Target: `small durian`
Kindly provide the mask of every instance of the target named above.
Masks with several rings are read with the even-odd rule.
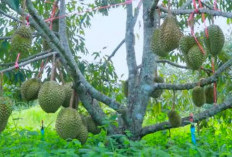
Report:
[[[211,86],[207,86],[205,89],[205,91],[206,103],[211,104],[215,103],[214,102],[214,86],[210,85]]]
[[[92,116],[88,116],[87,118],[86,116],[86,120],[88,131],[94,134],[96,134],[100,133],[101,130],[98,128],[96,124],[91,117]]]
[[[55,113],[63,103],[65,99],[65,92],[61,85],[54,81],[48,81],[44,83],[43,84],[40,89],[38,96],[39,103],[41,107],[45,112],[50,113]]]
[[[76,109],[70,108],[62,108],[58,114],[57,117],[55,125],[56,131],[61,138],[66,139],[75,139],[80,133],[81,135],[82,130],[81,130],[83,125],[82,122],[81,118],[79,114]]]
[[[156,98],[160,97],[163,92],[163,90],[161,89],[157,89],[155,90],[151,93],[151,97]],[[158,76],[154,78],[154,83],[164,83],[164,79],[162,77]]]
[[[0,97],[0,132],[2,132],[5,128],[7,124],[9,116],[11,115],[13,108],[13,103],[10,98],[6,97]]]
[[[23,99],[27,101],[29,101],[34,100],[38,98],[38,94],[41,86],[41,81],[39,79],[33,78],[34,79],[30,79],[24,82],[23,83],[21,86],[21,94]]]
[[[179,28],[176,18],[170,14],[168,14],[160,28],[160,38],[163,49],[165,52],[169,52],[179,47],[179,41],[183,34],[182,33]]]
[[[200,87],[201,86],[197,86],[193,88],[192,95],[192,99],[194,104],[198,107],[200,107],[204,105],[205,101],[206,101],[204,88]]]
[[[198,70],[200,69],[202,65],[205,60],[206,56],[205,58],[206,55],[203,54],[198,46],[199,45],[195,45],[189,50],[188,55],[188,64],[189,68],[191,68],[193,70]]]
[[[151,48],[153,52],[154,53],[158,55],[158,56],[165,57],[167,56],[169,52],[168,51],[164,51],[162,45],[160,38],[160,29],[155,29],[153,34],[151,44]]]
[[[73,91],[72,87],[72,83],[68,83],[64,85],[63,84],[63,88],[65,92],[65,99],[62,105],[64,107],[69,107],[70,103],[70,100],[72,96]]]
[[[18,28],[15,33],[16,34],[20,35],[20,36],[28,39],[32,39],[32,32],[30,28],[31,27],[26,26],[22,26]]]
[[[180,116],[177,112],[172,110],[172,112],[171,110],[168,114],[169,122],[170,123],[172,127],[176,127],[181,126],[182,120]]]
[[[208,34],[208,38],[206,35],[206,33],[204,33],[204,40],[206,48],[209,50],[209,54],[210,53],[214,56],[218,55],[221,51],[224,45],[225,40],[225,36],[224,36],[223,32],[219,26],[215,25],[211,25],[207,27]]]
[[[179,43],[179,47],[181,51],[184,55],[187,55],[189,50],[195,45],[197,44],[193,36],[182,36]]]
[[[24,56],[28,53],[31,46],[32,41],[30,40],[32,39],[26,38],[25,38],[21,36],[18,34],[14,34],[11,40],[11,50],[12,52],[17,54],[18,53],[22,53],[20,54]]]

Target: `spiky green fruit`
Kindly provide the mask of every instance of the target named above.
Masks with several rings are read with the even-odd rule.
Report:
[[[65,99],[62,105],[64,107],[69,107],[70,103],[70,99],[71,99],[73,91],[72,87],[72,83],[68,83],[64,85],[63,84],[63,88],[65,93]]]
[[[193,88],[192,95],[192,99],[194,104],[198,107],[200,107],[204,105],[205,101],[206,101],[204,88],[200,87],[201,86],[197,86]]]
[[[86,142],[88,138],[88,131],[86,127],[87,126],[81,125],[79,129],[80,131],[80,132],[77,136],[76,138],[81,142],[81,144],[87,143]]]
[[[184,55],[187,55],[189,50],[195,45],[196,45],[196,42],[193,36],[182,36],[179,43],[179,47],[181,51]]]
[[[182,120],[179,114],[175,111],[171,111],[168,113],[169,123],[170,123],[172,127],[177,127],[181,125],[182,121]]]
[[[30,40],[32,39],[26,38],[25,38],[21,36],[18,34],[14,34],[11,40],[11,51],[17,54],[17,53],[21,53],[22,56],[24,56],[28,53],[31,46],[32,41]]]
[[[100,129],[98,128],[96,124],[91,117],[92,116],[88,116],[87,118],[86,116],[86,119],[88,131],[94,134],[96,134],[100,133]]]
[[[160,29],[155,29],[154,33],[153,34],[151,44],[151,48],[153,52],[154,53],[158,55],[158,56],[165,57],[167,56],[169,52],[168,51],[164,51],[163,46],[160,39]]]
[[[23,83],[21,86],[21,94],[23,99],[27,101],[30,101],[38,98],[38,94],[41,86],[41,81],[39,79],[33,78],[34,79],[30,79],[24,82]]]
[[[156,98],[160,97],[163,92],[163,90],[161,89],[157,89],[155,90],[151,93],[151,97]],[[154,78],[154,83],[164,83],[164,79],[162,77],[158,76]]]
[[[58,114],[57,117],[55,125],[56,131],[61,138],[66,139],[74,139],[80,134],[82,130],[81,129],[83,124],[82,123],[81,118],[79,114],[76,109],[70,108],[62,108]]]
[[[189,50],[188,55],[188,63],[189,67],[193,70],[197,70],[200,69],[200,68],[205,60],[205,56],[207,55],[204,55],[198,46],[199,45],[195,45]]]
[[[22,26],[18,28],[15,33],[16,34],[20,35],[20,36],[25,38],[32,39],[32,32],[30,28],[31,27],[26,26]]]
[[[207,27],[208,34],[208,38],[206,35],[206,33],[204,33],[204,40],[206,47],[209,51],[209,53],[210,53],[214,56],[218,55],[221,51],[224,45],[225,40],[225,36],[224,36],[223,32],[219,26],[215,25],[211,25]]]
[[[163,23],[160,28],[160,37],[161,43],[165,52],[169,52],[175,49],[179,46],[179,41],[182,36],[182,33],[179,28],[177,21],[175,17],[171,15],[168,15],[165,19]]]
[[[41,107],[45,112],[50,113],[55,113],[63,103],[65,99],[65,94],[64,90],[61,85],[54,81],[46,81],[41,87],[38,96],[39,103]]]
[[[0,132],[4,130],[7,124],[9,116],[11,115],[13,107],[13,103],[10,98],[6,97],[0,97]]]
[[[205,91],[206,103],[210,104],[214,103],[214,86],[212,85],[208,86],[205,88]]]

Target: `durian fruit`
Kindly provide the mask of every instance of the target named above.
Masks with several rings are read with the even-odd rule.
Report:
[[[197,86],[193,88],[192,95],[192,99],[194,104],[198,107],[200,107],[204,105],[205,101],[206,101],[204,88],[200,87],[201,86]]]
[[[22,26],[18,28],[12,37],[11,42],[11,51],[12,51],[14,55],[13,57],[15,57],[16,54],[21,53],[21,57],[23,58],[27,56],[30,48],[31,47],[32,39],[32,33],[29,27],[27,26]]]
[[[94,134],[96,134],[100,133],[101,130],[98,128],[96,124],[91,117],[92,116],[88,116],[87,118],[86,116],[86,120],[88,131]]]
[[[125,96],[128,97],[128,81],[127,79],[124,83],[123,81],[123,91]]]
[[[64,107],[69,107],[70,103],[70,100],[72,96],[73,91],[72,87],[72,83],[68,83],[64,85],[63,84],[63,89],[65,93],[65,99],[62,105]]]
[[[34,100],[38,98],[38,94],[41,86],[41,81],[39,79],[35,78],[31,79],[30,79],[24,82],[23,83],[21,86],[21,94],[23,99],[27,101],[29,101]]]
[[[31,43],[32,43],[31,39],[23,37],[22,36],[18,34],[14,34],[11,40],[11,48],[12,52],[17,53],[21,53],[21,55],[25,56],[24,54],[29,52],[30,46],[31,48]]]
[[[65,99],[65,92],[62,86],[57,83],[58,82],[52,81],[48,81],[44,83],[43,84],[40,89],[38,96],[39,103],[41,107],[45,112],[50,113],[55,113],[63,103]]]
[[[211,104],[215,103],[214,102],[214,86],[212,85],[208,86],[205,88],[205,91],[206,103]]]
[[[82,133],[83,126],[81,118],[79,114],[76,109],[70,108],[62,108],[58,114],[57,117],[55,125],[56,130],[59,136],[64,139],[75,139],[78,135]]]
[[[177,112],[172,110],[172,112],[171,110],[168,114],[169,122],[170,123],[172,127],[177,127],[181,125],[182,121],[181,117],[180,116]]]
[[[165,52],[169,52],[175,49],[179,46],[179,41],[183,34],[182,33],[179,28],[176,18],[170,14],[168,14],[160,28],[160,38],[163,49]]]
[[[214,56],[218,55],[221,51],[224,45],[225,40],[225,36],[224,36],[223,32],[219,26],[215,25],[211,25],[207,27],[208,35],[208,39],[205,32],[204,35],[204,40],[206,48],[209,50],[209,54],[210,53]]]
[[[9,116],[10,116],[12,112],[13,104],[10,98],[6,97],[0,97],[0,132],[2,132],[5,128],[7,124]]]
[[[21,35],[19,36],[29,39],[33,38],[32,37],[32,32],[30,28],[31,27],[26,26],[22,26],[18,28],[15,33],[16,34]]]
[[[83,144],[87,141],[88,137],[88,131],[85,125],[81,125],[79,129],[80,131],[80,132],[77,136],[76,138],[82,143],[80,144]]]
[[[163,92],[163,90],[161,89],[156,89],[158,90],[154,90],[151,94],[151,97],[156,98],[160,97]],[[162,77],[158,76],[154,78],[154,83],[164,83],[164,79]]]
[[[205,60],[206,56],[205,58],[206,55],[203,54],[198,46],[199,45],[195,45],[189,50],[188,55],[188,65],[192,70],[196,70],[200,69],[200,68]]]
[[[154,33],[153,34],[151,44],[151,48],[153,52],[154,53],[158,55],[158,56],[165,57],[167,56],[169,52],[168,51],[164,51],[163,46],[160,39],[160,29],[155,29]]]
[[[184,55],[187,55],[189,50],[195,45],[196,45],[196,42],[193,36],[182,36],[179,42],[179,47],[181,51]]]

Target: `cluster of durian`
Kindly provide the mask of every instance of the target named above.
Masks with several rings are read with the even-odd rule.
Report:
[[[163,91],[162,89],[159,89],[152,91],[153,92],[149,95],[153,98],[158,98],[162,95]],[[128,97],[128,81],[127,79],[124,83],[123,81],[123,91],[125,96]],[[156,76],[154,79],[154,83],[164,83],[164,79],[160,76]]]
[[[17,29],[12,37],[11,42],[11,52],[12,50],[13,54],[16,54],[21,53],[21,57],[26,57],[28,53],[32,43],[32,32],[30,28],[30,27],[23,25]]]
[[[80,115],[77,110],[69,107],[67,108],[62,108],[58,114],[57,117],[55,125],[56,130],[59,136],[64,139],[77,139],[83,144],[85,143],[88,137],[88,130],[86,126],[84,124]]]
[[[169,52],[179,47],[179,41],[182,36],[182,33],[179,28],[178,23],[175,17],[170,14],[168,14],[160,28],[155,30],[152,37],[151,46],[152,51],[156,54],[162,57],[163,57],[167,56]]]
[[[185,61],[188,67],[194,70],[199,70],[205,60],[208,53],[209,55],[210,53],[213,57],[214,56],[218,55],[221,51],[224,45],[225,39],[224,35],[220,27],[216,25],[209,25],[211,26],[207,27],[208,36],[205,34],[207,34],[205,30],[204,35],[204,44],[206,48],[204,48],[202,43],[200,39],[198,38],[197,37],[198,42],[202,45],[203,50],[207,53],[205,56],[201,51],[194,38],[195,37],[189,36],[184,36],[180,39],[179,46],[180,49],[183,54]]]
[[[181,126],[182,122],[181,116],[179,115],[177,111],[173,110],[172,110],[170,111],[169,111],[168,115],[169,123],[170,123],[172,127],[177,127]]]
[[[214,103],[214,89],[213,85],[210,85],[206,87],[205,88],[200,86],[197,86],[193,88],[192,95],[192,99],[194,104],[198,107],[200,107],[204,105],[205,103],[210,104]]]
[[[10,114],[11,116],[13,105],[13,103],[10,98],[6,97],[0,97],[0,133],[6,128],[8,121]]]

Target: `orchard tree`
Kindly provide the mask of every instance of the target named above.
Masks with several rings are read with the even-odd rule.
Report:
[[[187,62],[186,57],[182,49],[179,50],[179,41],[182,37],[187,35],[187,33],[181,33],[190,26],[193,32],[194,22],[202,23],[201,16],[205,15],[206,21],[209,21],[212,26],[214,16],[221,16],[227,18],[228,25],[231,22],[232,14],[231,15],[232,2],[228,0],[216,3],[211,0],[206,2],[197,1],[200,5],[194,8],[196,0],[164,1],[161,6],[158,0],[141,0],[134,10],[133,7],[134,1],[127,1],[115,0],[111,1],[103,0],[98,0],[87,5],[87,7],[93,10],[77,16],[74,15],[67,18],[67,12],[72,12],[76,10],[84,12],[86,6],[83,4],[77,5],[76,1],[65,2],[65,0],[60,0],[54,1],[55,6],[42,1],[20,0],[1,0],[0,8],[1,20],[1,27],[0,31],[1,47],[0,52],[1,68],[0,72],[4,73],[4,82],[8,83],[24,81],[24,76],[29,78],[36,75],[40,68],[39,61],[55,55],[60,64],[59,69],[59,75],[63,75],[59,81],[73,81],[73,88],[80,99],[81,103],[97,124],[105,127],[109,135],[124,134],[131,133],[130,139],[137,140],[148,134],[163,130],[187,125],[191,123],[189,114],[194,110],[190,106],[192,97],[188,91],[198,88],[200,92],[204,94],[204,87],[217,82],[217,97],[218,103],[216,104],[215,92],[216,86],[213,88],[214,98],[214,105],[210,105],[207,109],[199,109],[199,113],[194,113],[193,122],[199,122],[213,116],[232,107],[232,99],[230,96],[231,78],[229,69],[232,64],[232,59],[229,59],[230,43],[226,43],[223,50],[218,50],[219,55],[210,55],[211,40],[204,44],[200,41],[204,37],[205,31],[199,34],[199,37],[194,38],[194,32],[189,35],[195,46],[191,52],[204,52],[204,64],[199,67],[195,67],[195,62],[191,65],[191,59]],[[119,3],[123,3],[125,7],[127,15],[125,27],[126,27],[125,37],[110,56],[106,57],[99,64],[87,63],[81,59],[81,55],[89,53],[85,46],[84,37],[84,31],[83,27],[90,27],[91,18],[98,11],[107,16],[110,8],[95,9],[102,6],[113,5]],[[33,46],[23,58],[19,60],[19,67],[30,65],[30,70],[22,70],[12,73],[15,70],[14,61],[18,54],[12,54],[10,49],[11,45],[10,40],[14,30],[20,25],[25,25],[26,20],[33,29]],[[114,71],[114,68],[111,59],[117,51],[125,42],[126,48],[126,57],[128,72],[128,79],[124,84],[125,96],[122,97],[122,87],[117,85],[118,78]],[[143,18],[143,47],[142,64],[138,65],[136,61],[135,39],[134,30],[140,10],[142,10]],[[155,120],[156,124],[143,126],[146,113],[151,112],[151,103],[156,109],[162,107],[162,111],[165,115],[162,120],[167,119],[167,110],[172,110],[173,116],[169,111],[169,121],[160,122]],[[174,32],[163,36],[165,21],[168,17],[172,23],[171,27],[167,26],[166,30]],[[106,106],[112,109],[111,114],[116,115],[113,123],[108,123],[110,115],[105,112]],[[173,33],[177,35],[178,46],[170,49],[168,48],[173,44],[174,38]],[[43,52],[42,41],[46,41],[51,50]],[[164,90],[164,98],[152,98],[153,93],[160,92],[159,96]],[[215,62],[216,71],[211,70],[211,59],[214,58]],[[184,112],[182,119],[175,111],[177,108]],[[51,29],[55,22],[59,21],[59,26],[57,30]],[[171,73],[178,73],[175,75],[165,76],[165,70]],[[178,72],[177,68],[184,69],[185,74]],[[208,26],[208,34],[210,38],[211,30]],[[164,79],[159,80],[159,75],[163,75]],[[221,38],[216,42],[225,42]],[[50,68],[46,73],[50,74],[52,70]],[[213,30],[213,34],[216,30],[220,32],[220,28]],[[182,65],[184,60],[188,66]],[[172,119],[177,120],[172,124]],[[99,53],[93,53],[98,57]],[[153,112],[150,117],[155,116]],[[203,26],[202,30],[207,29]],[[57,4],[58,10],[55,9]]]

